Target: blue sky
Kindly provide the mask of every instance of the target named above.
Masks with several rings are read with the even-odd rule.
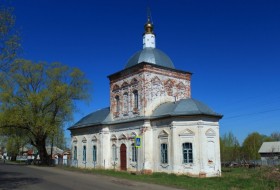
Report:
[[[220,124],[220,135],[230,131],[234,133],[241,143],[248,134],[255,131],[267,135],[275,131],[280,132],[280,16],[280,1],[276,0],[246,0],[212,0],[149,0],[155,30],[157,47],[169,55],[177,69],[193,72],[192,83],[192,97],[205,103],[217,112],[225,115]],[[123,69],[127,61],[134,53],[142,48],[142,40],[143,26],[146,21],[147,1],[111,0],[96,1],[92,0],[69,1],[63,0],[1,0],[1,2],[14,7],[17,26],[21,33],[23,50],[22,56],[33,61],[44,61],[51,62],[58,61],[73,67],[77,67],[83,71],[91,82],[91,90],[92,100],[88,103],[77,103],[79,110],[74,116],[74,123],[88,113],[109,106],[109,81],[106,76]]]

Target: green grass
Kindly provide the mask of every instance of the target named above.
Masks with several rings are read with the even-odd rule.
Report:
[[[183,175],[178,176],[174,174],[158,173],[154,173],[151,175],[134,175],[127,172],[116,171],[112,170],[92,169],[87,169],[68,167],[63,167],[63,169],[88,173],[103,175],[111,176],[150,183],[152,183],[175,187],[191,190],[209,190],[213,189],[218,190],[237,190],[241,189],[258,190],[270,190],[280,189],[280,170],[271,172],[272,168],[259,168],[255,169],[239,168],[226,169],[222,174],[222,177],[204,178],[198,178],[190,177]]]

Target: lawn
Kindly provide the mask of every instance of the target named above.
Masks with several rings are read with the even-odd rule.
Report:
[[[154,173],[151,175],[140,175],[131,174],[127,172],[123,172],[111,170],[91,169],[87,169],[68,167],[62,167],[63,169],[88,173],[111,176],[133,180],[141,181],[175,187],[191,190],[231,190],[247,189],[256,190],[280,190],[280,173],[279,168],[255,168],[257,169],[239,168],[223,169],[222,177],[207,178],[196,178],[190,177],[183,175],[178,176],[174,174],[158,173]]]

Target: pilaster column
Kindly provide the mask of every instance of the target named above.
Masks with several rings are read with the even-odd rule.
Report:
[[[153,161],[153,131],[151,127],[150,121],[148,120],[143,122],[145,123],[144,124],[141,130],[142,130],[142,137],[143,145],[142,143],[143,153],[143,172],[146,173],[152,173],[154,164]]]
[[[178,159],[179,159],[178,155],[179,155],[177,151],[178,151],[178,136],[176,139],[176,125],[175,127],[173,123],[170,126],[171,134],[171,138],[170,155],[170,162],[172,167],[172,171],[175,172],[177,171],[177,166],[179,162]]]
[[[97,150],[97,154],[100,153],[100,161],[99,165],[103,168],[106,169],[110,167],[110,149],[111,151],[110,142],[110,132],[108,127],[104,127],[100,132],[100,150]]]
[[[216,140],[215,138],[216,144],[216,154],[217,158],[216,156],[216,161],[217,169],[216,169],[218,172],[218,176],[221,176],[221,161],[220,146],[220,141],[219,130],[219,126],[217,126],[216,129],[216,138],[215,136]]]
[[[204,158],[203,154],[204,156],[204,138],[205,138],[203,134],[203,127],[201,123],[199,121],[198,126],[198,133],[199,141],[198,139],[199,145],[199,163],[200,169],[199,176],[202,177],[206,177],[205,169],[205,165],[203,157]]]

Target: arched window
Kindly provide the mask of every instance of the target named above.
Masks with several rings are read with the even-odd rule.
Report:
[[[132,149],[132,162],[137,162],[137,148],[136,148],[134,143],[131,145]]]
[[[120,110],[120,101],[119,96],[117,96],[115,97],[116,105],[116,112],[119,112]]]
[[[183,159],[183,163],[193,163],[193,152],[192,143],[183,143],[182,145]]]
[[[112,146],[112,159],[113,161],[117,161],[118,160],[117,155],[117,147],[114,143]]]
[[[77,160],[77,146],[74,146],[74,160]]]
[[[86,159],[86,146],[84,144],[83,149],[83,160],[85,163]]]
[[[138,91],[136,90],[133,91],[134,101],[134,109],[138,109]]]
[[[123,110],[126,114],[128,112],[129,102],[128,98],[128,94],[126,91],[123,95]]]
[[[166,143],[162,143],[164,144],[161,144],[161,163],[163,164],[167,164],[168,162],[168,145]]]
[[[96,162],[97,160],[97,156],[96,158],[97,152],[97,150],[96,145],[93,145],[93,153],[92,151],[93,155],[93,162]]]

